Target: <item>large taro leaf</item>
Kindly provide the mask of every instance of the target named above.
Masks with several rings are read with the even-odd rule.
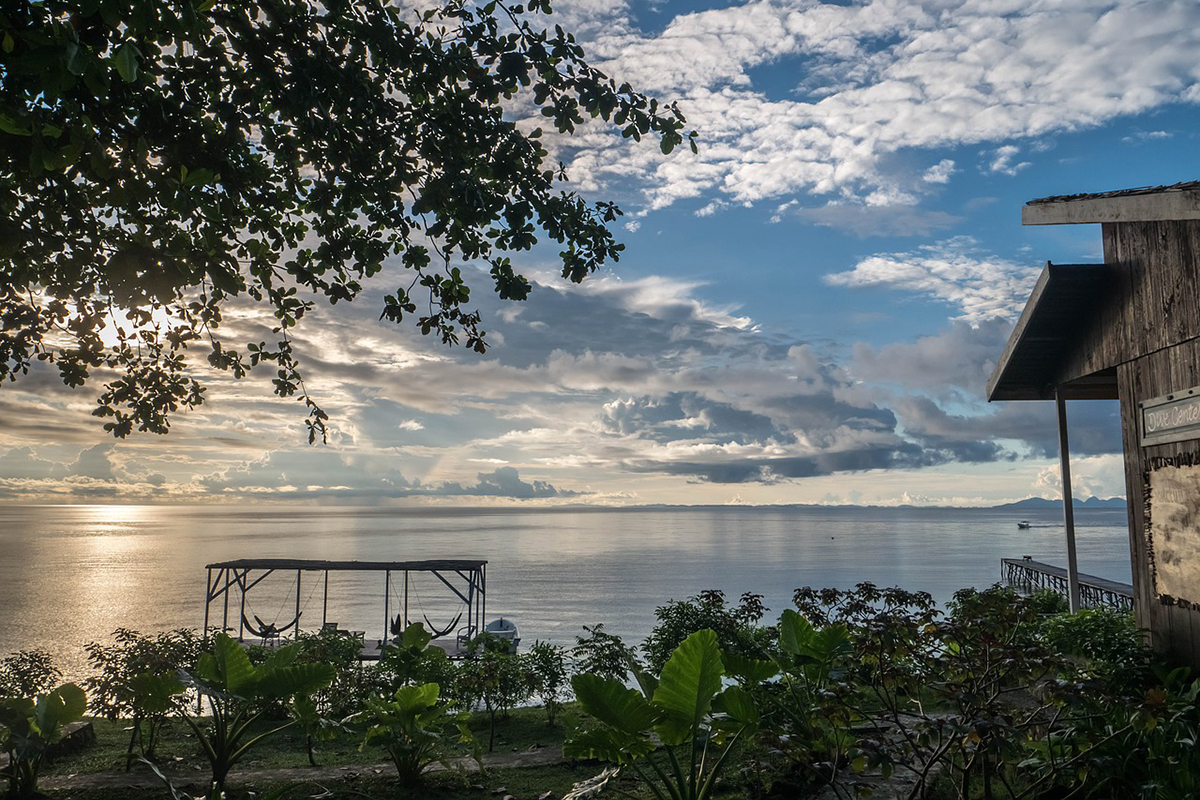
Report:
[[[324,663],[303,663],[261,672],[256,686],[257,696],[265,698],[286,698],[301,694],[308,694],[330,684],[335,676],[336,670],[333,665]]]
[[[779,623],[779,643],[782,651],[795,657],[802,663],[811,658],[811,644],[816,631],[809,621],[792,609],[783,610]]]
[[[646,735],[631,733],[608,727],[600,727],[576,733],[563,744],[563,753],[565,757],[575,759],[597,759],[623,765],[653,752],[655,746]]]
[[[760,714],[750,694],[738,686],[729,686],[714,698],[713,706],[714,710],[725,715],[726,720],[733,724],[725,726],[736,729],[757,727],[760,720]]]
[[[427,683],[420,686],[403,686],[396,691],[394,698],[396,707],[405,712],[413,714],[436,705],[439,696],[440,688],[437,683]]]
[[[779,671],[778,665],[774,661],[757,659],[735,653],[727,652],[722,656],[726,674],[737,678],[740,683],[753,686],[764,682],[775,676]]]
[[[172,708],[174,696],[183,692],[185,686],[176,675],[144,672],[134,676],[129,685],[141,713],[152,716],[166,713]]]
[[[626,687],[618,680],[585,673],[574,676],[571,681],[578,701],[585,712],[602,723],[625,734],[639,734],[650,729],[661,715],[638,691]]]
[[[81,719],[86,712],[86,695],[80,687],[72,683],[68,683],[61,686],[47,694],[37,698],[34,714],[34,721],[42,736],[48,742],[56,742],[61,736],[61,728],[70,723]]]
[[[219,688],[223,688],[232,694],[240,695],[259,677],[242,644],[223,633],[218,633],[215,638],[213,651]]]
[[[432,634],[426,630],[422,623],[417,622],[409,625],[405,628],[401,637],[400,636],[402,646],[406,648],[410,648],[420,651],[424,650],[432,640]]]
[[[664,712],[655,729],[665,745],[681,744],[694,739],[710,710],[713,698],[721,690],[721,681],[724,670],[716,635],[713,631],[705,629],[693,633],[678,646],[663,668],[658,686],[653,698],[653,704]]]

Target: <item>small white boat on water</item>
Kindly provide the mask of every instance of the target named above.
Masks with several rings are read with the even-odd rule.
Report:
[[[1017,527],[1020,529],[1028,529],[1032,527],[1032,524],[1027,520],[1022,520],[1017,522]]]
[[[507,642],[509,653],[516,653],[520,640],[519,629],[514,621],[502,617],[485,624],[484,633],[499,640]]]

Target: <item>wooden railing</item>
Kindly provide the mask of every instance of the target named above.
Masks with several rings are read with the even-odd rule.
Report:
[[[1049,589],[1065,597],[1069,596],[1067,570],[1026,557],[1019,559],[1002,558],[1001,575],[1007,585],[1030,592],[1040,589]],[[1131,584],[1121,583],[1082,573],[1078,575],[1081,607],[1107,607],[1132,610],[1133,588]]]

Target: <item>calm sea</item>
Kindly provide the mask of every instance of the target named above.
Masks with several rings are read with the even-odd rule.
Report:
[[[0,507],[0,655],[35,646],[49,650],[72,678],[87,673],[83,644],[106,638],[117,626],[149,631],[202,625],[206,563],[234,558],[277,557],[359,560],[409,560],[427,558],[479,558],[488,560],[488,617],[507,616],[519,622],[523,639],[569,644],[584,626],[600,623],[635,642],[650,632],[655,606],[713,587],[733,598],[748,590],[762,593],[775,616],[789,605],[793,589],[806,585],[848,588],[861,581],[928,591],[944,602],[960,587],[985,587],[998,580],[1000,558],[1025,556],[1066,566],[1063,532],[1058,512],[1005,512],[975,509],[784,509],[735,507],[647,510],[436,510],[111,506],[9,507]],[[1088,509],[1077,516],[1080,570],[1114,580],[1130,581],[1125,512]],[[378,639],[383,625],[383,577],[344,573],[330,578],[328,618]],[[267,621],[289,622],[295,615],[295,574],[277,574],[252,591],[249,611]],[[410,585],[410,616],[443,627],[458,613],[435,578],[425,575]],[[302,620],[319,627],[323,589],[314,575],[301,581]],[[1019,531],[1016,520],[1028,517],[1037,527]],[[397,609],[400,586],[393,583],[391,609]]]

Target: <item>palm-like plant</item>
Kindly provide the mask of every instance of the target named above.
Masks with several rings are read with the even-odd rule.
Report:
[[[585,712],[594,718],[596,725],[570,739],[564,746],[564,755],[577,758],[596,758],[632,768],[642,778],[657,800],[707,800],[714,794],[715,782],[740,737],[758,727],[759,712],[747,692],[735,685],[722,689],[725,668],[715,632],[705,629],[692,634],[674,650],[658,678],[637,669],[638,689],[628,688],[618,680],[591,674],[576,675],[572,681],[578,701]]]
[[[68,724],[81,719],[86,710],[86,698],[83,690],[74,684],[65,684],[36,698],[22,697],[11,697],[0,700],[0,748],[8,754],[9,797],[26,798],[34,796],[42,763],[50,747],[61,739]]]
[[[252,733],[270,701],[284,701],[307,696],[332,682],[335,671],[331,665],[318,663],[295,663],[297,651],[294,645],[280,648],[271,653],[263,664],[254,667],[242,646],[227,635],[220,633],[215,636],[213,651],[202,655],[193,673],[180,672],[180,678],[207,700],[212,718],[207,727],[185,716],[201,744],[212,771],[212,797],[220,797],[230,770],[259,742],[297,723],[294,718],[265,731]]]

